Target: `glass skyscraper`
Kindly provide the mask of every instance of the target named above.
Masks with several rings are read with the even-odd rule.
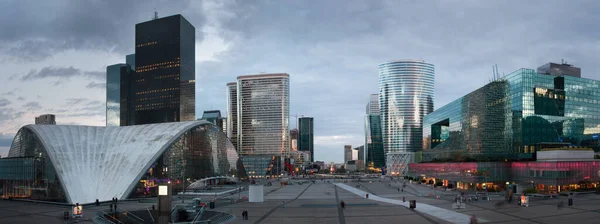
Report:
[[[299,151],[306,151],[310,153],[310,158],[311,162],[314,162],[314,133],[313,120],[315,120],[311,117],[301,117],[303,118],[299,118],[299,124],[298,131],[299,135],[298,148]]]
[[[289,128],[289,74],[281,73],[283,74],[264,74],[241,76],[238,77],[237,89],[237,113],[238,146],[237,150],[249,176],[260,177],[280,174],[283,162],[282,159],[288,156],[290,147]]]
[[[129,115],[132,108],[129,104],[130,100],[130,80],[133,72],[128,64],[117,64],[113,65],[107,66],[106,91],[106,126],[125,126],[130,124],[131,120]]]
[[[238,109],[237,100],[237,82],[231,82],[227,84],[227,118],[228,116],[227,125],[227,136],[236,149],[238,148],[238,122],[237,124],[238,118],[238,114],[237,107]]]
[[[405,60],[383,63],[379,65],[379,97],[384,153],[397,152],[415,152],[422,150],[422,129],[423,117],[433,111],[434,89],[434,65],[425,62],[421,60]]]
[[[538,73],[532,69],[520,69],[488,84],[442,107],[424,118],[424,150],[423,160],[428,161],[438,159],[464,160],[469,159],[479,160],[534,159],[537,151],[547,148],[574,147],[591,148],[600,152],[599,136],[600,132],[600,81],[580,77],[579,68],[572,67],[562,74],[559,70],[553,70],[553,73]],[[563,63],[560,67],[571,67]],[[544,71],[543,66],[537,71]]]
[[[133,89],[135,117],[135,124],[144,124],[195,120],[195,28],[180,14],[136,24],[136,36],[135,73],[131,81]]]
[[[371,94],[369,97],[369,101],[366,106],[365,127],[365,133],[364,154],[366,154],[365,163],[367,167],[374,168],[380,168],[385,166],[385,157],[383,145],[381,119],[379,101],[379,94]]]

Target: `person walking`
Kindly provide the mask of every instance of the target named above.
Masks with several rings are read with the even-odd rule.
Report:
[[[342,209],[345,209],[345,203],[346,202],[342,201],[340,203]]]

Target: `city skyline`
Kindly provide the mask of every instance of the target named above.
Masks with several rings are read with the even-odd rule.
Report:
[[[595,43],[600,35],[594,27],[600,4],[594,2],[577,4],[541,1],[500,3],[496,2],[471,2],[468,6],[446,2],[408,5],[402,2],[373,2],[361,1],[345,2],[327,1],[317,8],[308,2],[294,2],[287,4],[238,2],[194,1],[183,4],[119,2],[115,1],[87,3],[83,2],[53,3],[32,4],[20,2],[8,2],[0,22],[0,28],[13,31],[0,34],[0,64],[5,68],[0,78],[0,155],[5,156],[15,133],[23,125],[33,123],[35,116],[48,113],[55,114],[59,124],[70,124],[103,126],[105,122],[105,66],[123,62],[123,57],[134,52],[135,24],[150,20],[156,7],[160,18],[181,13],[196,27],[196,101],[196,118],[200,118],[205,110],[219,110],[226,114],[226,96],[225,85],[237,76],[262,72],[284,72],[290,74],[290,114],[305,114],[315,118],[315,161],[341,162],[343,145],[364,145],[364,103],[370,94],[378,92],[377,64],[406,58],[421,59],[435,65],[435,109],[439,108],[489,82],[492,77],[491,66],[498,63],[500,73],[509,73],[521,68],[531,68],[550,61],[557,62],[562,58],[582,69],[582,78],[600,79],[600,66],[595,65],[595,57],[600,52]],[[557,18],[556,14],[587,15]],[[56,16],[47,17],[49,11],[55,11]]]

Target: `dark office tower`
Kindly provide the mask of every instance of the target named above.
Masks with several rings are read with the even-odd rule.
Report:
[[[181,14],[167,17],[136,24],[136,34],[135,73],[132,80],[135,110],[135,124],[143,124],[184,121],[194,120],[195,115],[195,29]]]
[[[131,103],[131,79],[133,72],[128,64],[116,64],[114,65],[107,66],[106,89],[106,126],[124,126],[131,125],[133,121],[132,114],[134,108]]]
[[[227,84],[227,116],[228,118],[227,123],[227,136],[236,149],[238,149],[238,125],[237,94],[237,82],[232,82]]]
[[[311,117],[301,117],[303,118],[299,118],[299,125],[298,136],[299,134],[298,149],[300,151],[305,151],[310,152],[310,156],[311,162],[314,162],[314,150],[313,146],[314,138],[313,118]]]
[[[135,54],[129,54],[131,55],[126,55],[126,64],[130,66],[133,71],[135,71]]]
[[[208,111],[204,111],[202,118],[204,120],[206,120],[212,123],[218,127],[220,129],[222,129],[223,125],[223,119],[219,110],[212,110]]]
[[[55,116],[56,115],[50,114],[46,114],[35,117],[35,124],[38,125],[56,125]]]

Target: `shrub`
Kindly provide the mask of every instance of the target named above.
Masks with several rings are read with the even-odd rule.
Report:
[[[438,186],[442,186],[443,184],[443,182],[438,182],[434,185]]]
[[[537,190],[534,188],[528,188],[523,191],[523,192],[527,194],[530,194],[537,193]]]

